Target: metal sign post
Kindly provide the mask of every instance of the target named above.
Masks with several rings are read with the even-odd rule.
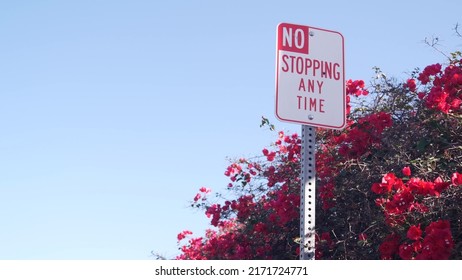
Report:
[[[342,129],[346,124],[345,64],[344,59],[344,40],[342,35],[338,32],[314,27],[287,23],[282,23],[277,26],[276,81],[276,115],[280,120],[302,125],[301,173],[300,226],[300,260],[315,260],[315,187],[316,183],[315,160],[315,127],[330,129]]]
[[[316,181],[315,158],[315,128],[307,125],[302,125],[301,150],[301,174],[300,225],[300,234],[301,238],[300,249],[300,260],[315,260],[315,193]]]

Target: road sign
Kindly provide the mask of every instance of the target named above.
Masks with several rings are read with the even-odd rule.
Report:
[[[344,127],[346,123],[345,67],[344,62],[344,40],[342,35],[337,32],[313,27],[286,23],[280,23],[277,29],[276,91],[276,116],[282,121],[317,127],[340,129]]]
[[[315,127],[342,129],[346,123],[345,67],[344,62],[344,40],[342,35],[337,32],[313,27],[284,23],[280,23],[277,29],[276,93],[276,115],[280,120],[302,124],[301,163],[300,221],[300,260],[313,260],[315,256],[315,221],[316,173],[315,162],[316,144]]]

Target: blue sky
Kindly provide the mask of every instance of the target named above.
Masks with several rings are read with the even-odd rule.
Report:
[[[209,221],[203,214],[187,207],[201,185],[220,192],[228,182],[223,173],[230,159],[256,155],[274,139],[274,134],[259,127],[261,116],[268,116],[279,130],[300,131],[299,126],[276,121],[274,114],[275,37],[277,23],[286,22],[329,29],[342,33],[345,39],[346,78],[369,80],[373,75],[372,66],[379,66],[390,76],[403,78],[416,67],[444,61],[444,57],[421,42],[427,37],[439,36],[442,50],[449,52],[462,46],[462,40],[456,38],[452,29],[457,22],[462,23],[458,1],[403,1],[394,3],[365,1],[155,1],[140,0],[120,1],[100,0],[60,1],[0,1],[0,183],[0,259],[152,259],[151,250],[170,258],[177,255],[176,235],[186,228],[201,236]]]

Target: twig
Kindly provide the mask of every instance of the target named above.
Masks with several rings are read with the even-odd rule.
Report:
[[[454,28],[455,31],[457,36],[460,37],[462,37],[462,33],[459,31],[459,27],[460,27],[459,23],[456,23],[456,24]]]
[[[450,56],[449,56],[437,47],[439,44],[439,38],[437,37],[432,37],[431,42],[427,39],[429,38],[425,38],[424,43],[438,52],[448,59],[450,60]]]

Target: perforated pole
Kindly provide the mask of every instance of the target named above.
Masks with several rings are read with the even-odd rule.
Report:
[[[315,260],[315,185],[316,181],[315,158],[315,128],[307,125],[302,125],[301,162],[301,181],[300,218],[300,234],[301,238],[300,257],[301,260]]]

